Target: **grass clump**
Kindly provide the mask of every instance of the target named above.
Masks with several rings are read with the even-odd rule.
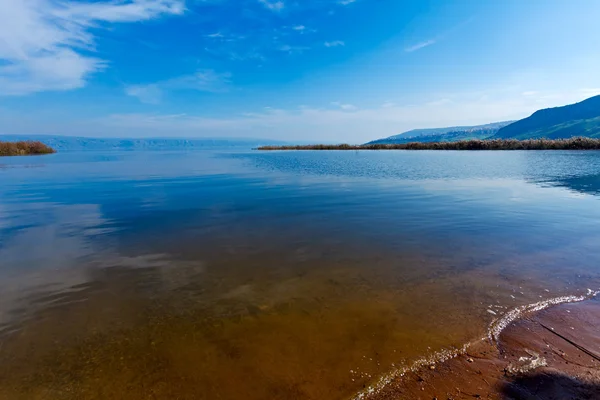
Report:
[[[41,142],[37,141],[26,141],[8,142],[0,141],[0,156],[8,156],[31,155],[51,154],[56,152],[54,149],[48,146]]]
[[[263,146],[258,148],[258,150],[371,150],[600,150],[600,139],[589,138],[585,137],[576,137],[565,139],[529,139],[525,140],[507,139],[468,140],[452,142],[417,142],[393,144],[375,144],[353,145],[346,144],[332,145],[325,145],[321,144],[313,145],[289,146]]]

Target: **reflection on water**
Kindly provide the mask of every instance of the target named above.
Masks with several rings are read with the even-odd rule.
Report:
[[[44,157],[0,159],[0,399],[148,399],[299,399],[348,398],[382,374],[432,352],[458,346],[483,335],[490,321],[512,307],[559,295],[585,293],[588,288],[600,288],[599,260],[600,210],[598,201],[600,152],[498,152],[494,153],[376,152],[232,153],[197,151],[193,152],[67,153]]]

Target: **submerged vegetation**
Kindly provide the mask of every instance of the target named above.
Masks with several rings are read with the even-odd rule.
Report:
[[[258,150],[600,150],[600,139],[595,139],[583,137],[577,137],[568,139],[531,139],[527,140],[505,139],[481,140],[470,140],[451,142],[417,142],[394,144],[375,144],[353,145],[346,144],[332,145],[321,144],[317,145],[285,146],[263,146],[258,148]]]
[[[52,148],[39,141],[28,141],[6,142],[0,141],[0,156],[34,155],[47,154],[55,153],[55,150]]]

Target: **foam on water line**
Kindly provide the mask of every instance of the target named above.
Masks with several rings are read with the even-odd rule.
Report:
[[[558,297],[545,300],[538,302],[517,307],[509,311],[505,314],[491,323],[488,332],[488,336],[490,340],[497,342],[500,334],[510,323],[523,316],[529,313],[542,310],[553,305],[583,301],[597,296],[600,292],[587,289],[587,295],[575,295]]]
[[[378,392],[395,380],[401,378],[407,373],[419,370],[426,366],[446,361],[466,353],[468,348],[477,343],[487,339],[493,343],[497,343],[500,335],[503,330],[514,321],[530,313],[542,310],[551,306],[560,304],[578,302],[593,298],[600,294],[600,290],[595,290],[587,289],[587,295],[576,295],[564,296],[548,299],[538,302],[520,306],[512,309],[492,321],[488,329],[487,337],[480,338],[464,345],[460,348],[451,350],[443,350],[421,358],[412,363],[411,365],[393,370],[382,376],[374,383],[354,396],[351,400],[360,400],[367,399],[372,395]]]

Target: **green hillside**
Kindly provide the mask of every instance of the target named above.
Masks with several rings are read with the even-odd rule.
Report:
[[[600,96],[596,96],[578,103],[565,106],[540,110],[536,112],[529,117],[513,123],[499,130],[494,137],[503,139],[510,138],[519,139],[542,138],[557,139],[561,138],[582,137],[589,137],[596,138],[600,137]]]
[[[414,142],[448,142],[464,140],[485,139],[493,136],[497,133],[499,129],[513,122],[514,121],[508,121],[504,122],[499,122],[475,126],[467,126],[425,129],[417,129],[409,131],[396,135],[370,142],[367,144],[396,144]]]

